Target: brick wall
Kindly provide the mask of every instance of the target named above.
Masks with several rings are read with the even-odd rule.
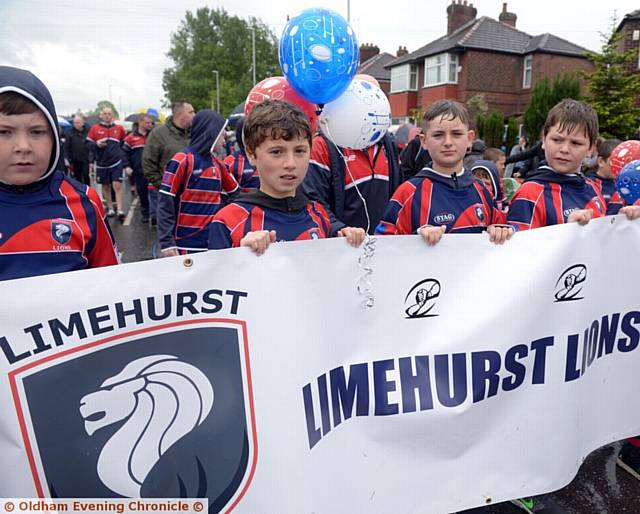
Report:
[[[535,54],[533,60],[533,86],[538,81],[547,76],[552,80],[559,74],[583,71],[590,73],[594,71],[595,67],[592,63],[587,60],[566,56],[547,54]],[[585,84],[583,80],[582,85],[582,90],[584,91]]]
[[[438,100],[445,99],[458,99],[458,86],[454,84],[446,84],[444,85],[426,88],[422,88],[420,91],[420,99],[421,97],[420,106],[421,110],[425,111],[431,104]]]
[[[389,99],[391,107],[391,111],[392,117],[400,117],[409,116],[411,109],[417,107],[417,99],[418,93],[415,91],[406,91],[408,92],[394,93],[389,95]]]
[[[623,30],[622,29],[623,38],[620,43],[619,48],[620,52],[625,52],[631,49],[636,49],[637,51],[640,47],[640,40],[633,41],[633,30],[640,30],[640,20],[631,20],[624,23]],[[638,64],[638,57],[628,66],[629,71],[636,72],[640,72]]]
[[[482,94],[487,102],[490,111],[498,111],[508,115],[521,112],[522,104],[521,100],[522,88],[523,56],[479,51],[467,51],[460,60],[461,69],[459,73],[459,101],[465,102],[477,94]]]

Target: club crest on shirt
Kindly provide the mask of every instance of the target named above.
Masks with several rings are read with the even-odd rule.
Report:
[[[476,205],[475,208],[476,215],[479,221],[484,222],[485,220],[485,216],[484,211],[481,205]]]
[[[55,242],[61,245],[68,243],[71,238],[72,232],[72,228],[70,224],[66,222],[52,221],[51,226],[51,236]]]

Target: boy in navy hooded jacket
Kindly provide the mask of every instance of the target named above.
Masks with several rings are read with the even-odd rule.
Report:
[[[275,241],[290,241],[326,238],[331,236],[331,226],[328,214],[321,203],[307,198],[298,188],[307,174],[312,135],[308,119],[299,108],[281,100],[267,99],[256,105],[246,119],[245,138],[247,156],[260,174],[259,189],[242,193],[231,203],[218,212],[210,226],[209,249],[220,249],[243,246],[251,248],[259,256]],[[354,246],[359,246],[365,238],[364,228],[344,227],[336,233]]]
[[[52,98],[45,85],[29,71],[0,65],[0,280],[49,274],[118,264],[119,257],[97,192],[56,170],[58,162],[61,157],[56,114]]]
[[[194,117],[191,129],[190,143],[188,147],[174,155],[165,168],[160,191],[158,207],[158,235],[161,251],[164,257],[207,250],[209,225],[217,211],[222,207],[222,194],[236,194],[239,190],[239,185],[226,166],[215,155],[223,146],[226,121],[219,113],[209,110],[203,110]]]
[[[376,230],[377,234],[396,235],[420,234],[429,246],[439,242],[444,233],[478,233],[486,230],[492,242],[502,244],[513,234],[513,228],[501,226],[505,218],[495,205],[493,198],[484,186],[463,165],[466,149],[475,136],[474,131],[469,129],[469,116],[465,107],[457,101],[441,100],[431,105],[424,115],[424,142],[432,161],[414,177],[400,186],[393,195]]]

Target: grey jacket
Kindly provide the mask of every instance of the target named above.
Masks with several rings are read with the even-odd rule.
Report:
[[[183,130],[177,127],[173,122],[172,116],[169,116],[164,124],[154,128],[147,137],[142,157],[142,165],[144,174],[150,184],[159,189],[162,181],[164,168],[171,158],[178,152],[188,146],[190,135],[190,129]]]

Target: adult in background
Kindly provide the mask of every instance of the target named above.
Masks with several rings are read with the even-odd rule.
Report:
[[[113,123],[113,110],[106,105],[100,112],[100,122],[92,126],[88,133],[87,140],[95,156],[96,182],[102,185],[103,198],[107,206],[107,217],[114,217],[117,209],[118,218],[122,221],[125,217],[122,200],[122,152],[121,145],[125,137],[126,133],[123,127]],[[112,187],[115,194],[116,204],[114,209],[111,193]]]
[[[138,119],[135,130],[126,136],[122,146],[123,154],[124,171],[133,179],[140,200],[141,212],[141,219],[143,223],[149,222],[149,217],[150,213],[149,206],[148,183],[143,171],[142,164],[142,156],[147,136],[153,127],[153,122],[150,116],[145,114],[141,114]]]
[[[158,193],[162,180],[165,166],[175,154],[188,146],[190,137],[190,129],[195,112],[193,106],[185,101],[177,101],[172,104],[172,114],[167,119],[164,125],[159,125],[152,130],[146,140],[142,156],[142,166],[145,177],[149,184],[149,200],[151,224],[156,226],[157,220],[156,214],[157,210]]]
[[[74,178],[84,184],[90,185],[89,167],[89,163],[93,162],[94,158],[87,140],[88,130],[84,123],[84,119],[79,113],[73,116],[73,125],[67,136],[64,147],[65,151],[65,155],[68,160],[71,167]]]

